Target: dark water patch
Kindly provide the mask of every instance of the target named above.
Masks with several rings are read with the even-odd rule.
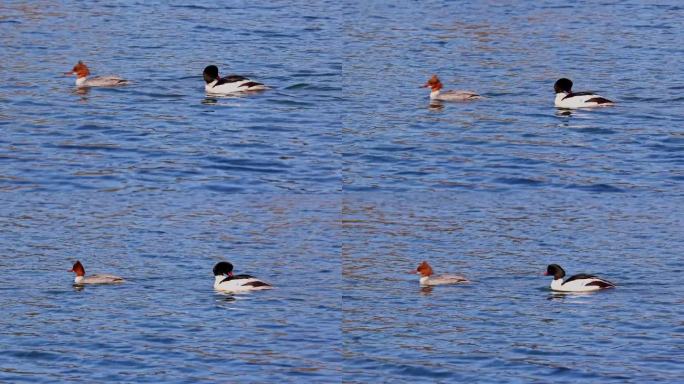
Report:
[[[448,370],[440,369],[430,369],[429,367],[421,366],[407,366],[392,368],[386,366],[381,368],[389,369],[400,375],[404,375],[418,377],[422,377],[436,379],[454,377],[454,374]]]
[[[233,32],[234,30],[235,29],[221,27],[213,26],[199,25],[197,25],[192,28],[195,30],[207,31],[212,32]]]
[[[377,146],[373,148],[372,149],[384,152],[408,152],[417,149],[417,147],[407,147],[396,145],[394,146]]]
[[[221,164],[240,165],[265,166],[283,168],[288,168],[289,166],[283,163],[270,161],[262,161],[250,159],[235,159],[213,156],[209,156],[204,159]]]
[[[71,150],[93,151],[116,152],[138,152],[137,150],[124,148],[116,144],[66,144],[44,144],[43,146],[47,148],[53,148]]]
[[[283,173],[287,171],[281,169],[265,168],[261,167],[257,168],[257,167],[242,166],[228,165],[207,165],[203,167],[205,168],[212,169],[216,169],[228,171],[250,172],[263,173],[271,173],[275,174],[279,173]]]
[[[133,49],[149,50],[160,49],[164,48],[163,46],[157,45],[131,45],[130,48]]]
[[[85,124],[75,128],[76,130],[93,131],[99,131],[108,130],[111,128],[109,127],[100,125],[92,124]]]
[[[285,89],[289,90],[290,89],[308,89],[311,85],[307,83],[297,83],[295,84],[294,84],[285,88]]]
[[[285,39],[298,40],[300,36],[296,34],[288,34],[280,32],[268,30],[256,30],[252,31],[253,34],[257,34],[267,38],[281,38]]]
[[[620,193],[625,192],[624,190],[614,186],[607,184],[594,184],[590,185],[570,185],[565,188],[575,189],[592,192],[607,193]]]
[[[333,72],[329,72],[307,71],[303,71],[301,70],[296,73],[291,74],[291,77],[337,77],[341,74]]]
[[[544,184],[544,181],[526,178],[506,177],[508,178],[501,177],[493,180],[494,182],[512,185],[521,185],[536,186],[540,186]]]
[[[31,360],[60,360],[64,357],[58,353],[47,352],[41,351],[31,351],[12,350],[2,352],[8,355],[19,358]]]
[[[36,108],[43,107],[49,107],[53,106],[53,104],[49,102],[39,102],[38,99],[21,99],[19,100],[14,102],[13,104],[17,106],[24,107],[32,107]]]
[[[634,25],[630,26],[639,29],[671,29],[675,27],[665,24],[641,24],[639,25]]]
[[[370,163],[395,163],[400,160],[398,158],[384,155],[364,155],[359,158]]]
[[[610,135],[618,133],[615,130],[606,128],[600,128],[592,127],[590,128],[573,128],[574,131],[584,133],[602,135]]]
[[[169,5],[173,8],[179,8],[197,10],[204,10],[208,11],[209,10],[213,10],[217,9],[217,8],[200,5],[192,4],[179,4],[177,5]],[[230,9],[226,7],[221,9]]]
[[[393,174],[403,176],[407,176],[414,175],[412,176],[430,175],[430,172],[428,171],[412,170],[414,171],[400,171]]]
[[[662,143],[671,144],[684,144],[684,137],[672,137],[672,136],[662,140]]]
[[[271,99],[267,102],[274,104],[279,105],[289,106],[306,107],[316,107],[317,103],[308,102],[292,100],[284,99]]]
[[[684,150],[684,146],[679,146],[665,145],[669,142],[664,140],[663,143],[667,143],[665,144],[653,144],[646,146],[648,148],[655,151],[668,153],[672,153],[683,152]]]

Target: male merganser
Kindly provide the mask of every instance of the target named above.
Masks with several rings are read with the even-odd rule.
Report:
[[[465,277],[457,275],[446,275],[436,276],[432,277],[433,273],[433,270],[429,264],[425,261],[424,261],[413,271],[410,273],[420,274],[420,286],[426,286],[441,285],[450,284],[465,283],[469,282]]]
[[[84,268],[80,261],[76,261],[73,265],[72,269],[67,272],[74,272],[76,275],[74,282],[75,285],[92,284],[107,284],[120,283],[124,282],[124,279],[118,276],[111,275],[105,274],[99,274],[93,275],[86,277]]]
[[[206,83],[205,87],[205,91],[210,94],[226,95],[240,92],[264,90],[268,88],[264,84],[253,81],[246,77],[238,75],[229,75],[222,78],[219,76],[218,67],[211,65],[205,68],[203,72],[203,76]]]
[[[214,266],[213,271],[215,276],[214,289],[222,291],[232,292],[249,291],[256,290],[271,289],[272,286],[250,275],[243,274],[239,275],[232,274],[233,266],[230,262],[219,262]]]
[[[81,87],[109,87],[120,86],[129,84],[129,81],[116,76],[98,76],[89,78],[90,72],[87,66],[80,60],[73,68],[72,71],[64,73],[67,75],[77,75],[76,86]]]
[[[548,266],[544,275],[551,275],[554,279],[550,286],[553,291],[568,292],[586,292],[615,287],[613,283],[593,275],[583,274],[578,274],[571,277],[564,281],[565,272],[558,264],[552,264]]]
[[[422,87],[424,88],[429,87],[431,88],[430,99],[432,100],[447,101],[467,101],[481,99],[482,97],[476,93],[469,91],[453,91],[451,90],[442,92],[443,85],[437,75],[433,75]]]
[[[554,103],[556,107],[569,109],[573,109],[586,107],[607,106],[614,105],[614,102],[591,92],[579,92],[575,93],[571,91],[573,83],[570,79],[562,78],[555,82],[554,89],[556,94]]]

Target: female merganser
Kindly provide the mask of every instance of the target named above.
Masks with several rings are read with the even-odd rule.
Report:
[[[442,92],[443,85],[437,75],[433,75],[422,87],[424,88],[429,87],[431,88],[430,99],[432,100],[447,101],[467,101],[481,99],[481,96],[473,92],[467,91],[446,91]]]
[[[72,269],[67,272],[76,272],[76,276],[74,280],[74,285],[93,284],[107,284],[120,283],[124,282],[124,279],[118,276],[111,275],[105,274],[98,274],[86,277],[85,276],[85,270],[83,266],[80,261],[76,261],[73,265]]]
[[[411,273],[420,274],[420,286],[426,286],[441,285],[450,284],[465,283],[469,282],[465,277],[457,275],[444,275],[432,277],[433,273],[433,270],[429,264],[424,260],[416,269],[415,271],[411,271]]]
[[[564,281],[565,272],[558,264],[552,264],[547,267],[545,274],[555,277],[550,286],[553,291],[568,292],[586,292],[615,287],[613,283],[593,275],[583,274],[578,274],[571,277]]]
[[[211,65],[205,68],[203,72],[203,76],[206,83],[205,87],[205,91],[210,94],[214,94],[223,95],[241,92],[264,90],[268,88],[263,84],[253,81],[246,77],[238,75],[231,75],[221,78],[218,72],[218,67]]]
[[[268,289],[272,289],[272,286],[250,275],[243,274],[239,275],[232,274],[233,266],[230,262],[219,262],[214,266],[213,271],[215,276],[214,289],[222,291],[233,292],[248,291]]]
[[[81,87],[109,87],[120,86],[129,84],[129,81],[116,76],[98,76],[89,78],[90,72],[87,66],[80,60],[73,68],[71,72],[65,72],[66,75],[77,75],[76,86]]]
[[[559,108],[573,109],[586,107],[607,106],[614,105],[614,102],[591,92],[580,92],[574,93],[571,91],[573,83],[570,79],[562,78],[555,82],[554,87],[556,95],[554,105]]]

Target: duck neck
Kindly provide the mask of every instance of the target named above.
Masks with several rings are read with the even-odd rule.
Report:
[[[563,99],[569,95],[569,93],[565,92],[558,92],[560,93],[556,93],[555,102],[558,103],[562,101]]]
[[[227,276],[223,275],[215,275],[215,281],[214,286],[218,286]]]
[[[84,85],[87,79],[87,76],[82,76],[84,77],[77,77],[76,81],[76,85],[79,86]]]
[[[428,285],[430,278],[429,276],[421,276],[420,279],[420,284],[423,285]]]
[[[433,89],[430,94],[430,98],[433,99],[437,98],[438,97],[440,93],[440,89]]]
[[[75,285],[76,284],[78,284],[82,283],[85,278],[85,276],[76,276],[74,280]]]
[[[551,289],[554,290],[560,290],[561,287],[563,283],[563,279],[561,278],[557,278],[559,279],[554,279],[551,284]]]

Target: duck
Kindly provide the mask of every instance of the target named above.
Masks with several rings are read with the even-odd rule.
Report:
[[[419,274],[420,276],[420,285],[423,286],[446,285],[451,284],[466,283],[470,281],[463,276],[457,275],[447,275],[433,276],[433,270],[427,261],[423,261],[415,270],[410,271],[410,273]]]
[[[437,75],[434,75],[421,87],[426,88],[431,88],[430,99],[438,101],[466,101],[477,100],[482,98],[479,94],[469,91],[455,90],[441,91],[443,85]]]
[[[203,72],[203,77],[206,83],[205,88],[206,94],[225,95],[251,91],[258,91],[268,89],[265,85],[240,75],[229,75],[225,77],[220,77],[219,74],[218,67],[214,65],[208,65]]]
[[[572,92],[573,83],[570,79],[562,78],[555,82],[554,87],[555,95],[555,99],[554,103],[556,107],[566,109],[573,109],[589,107],[607,106],[611,106],[615,104],[614,102],[592,92]]]
[[[544,275],[553,276],[553,280],[550,286],[551,290],[561,292],[586,292],[595,291],[603,289],[614,288],[616,285],[606,280],[593,275],[585,274],[581,274],[573,275],[563,282],[563,278],[566,274],[561,266],[557,264],[549,264]]]
[[[69,75],[76,75],[76,81],[75,83],[77,87],[113,87],[127,85],[131,82],[116,76],[109,75],[107,76],[87,77],[90,75],[90,71],[86,64],[79,60],[78,62],[71,71],[64,74]]]
[[[81,262],[77,260],[73,265],[72,269],[67,272],[74,272],[76,275],[74,282],[75,285],[96,284],[114,284],[121,283],[125,281],[122,277],[106,274],[98,274],[85,277],[85,270]]]
[[[213,267],[213,272],[215,277],[214,288],[216,290],[227,292],[240,292],[262,290],[274,288],[271,285],[250,275],[245,274],[235,275],[233,273],[233,264],[223,261],[218,263]]]

